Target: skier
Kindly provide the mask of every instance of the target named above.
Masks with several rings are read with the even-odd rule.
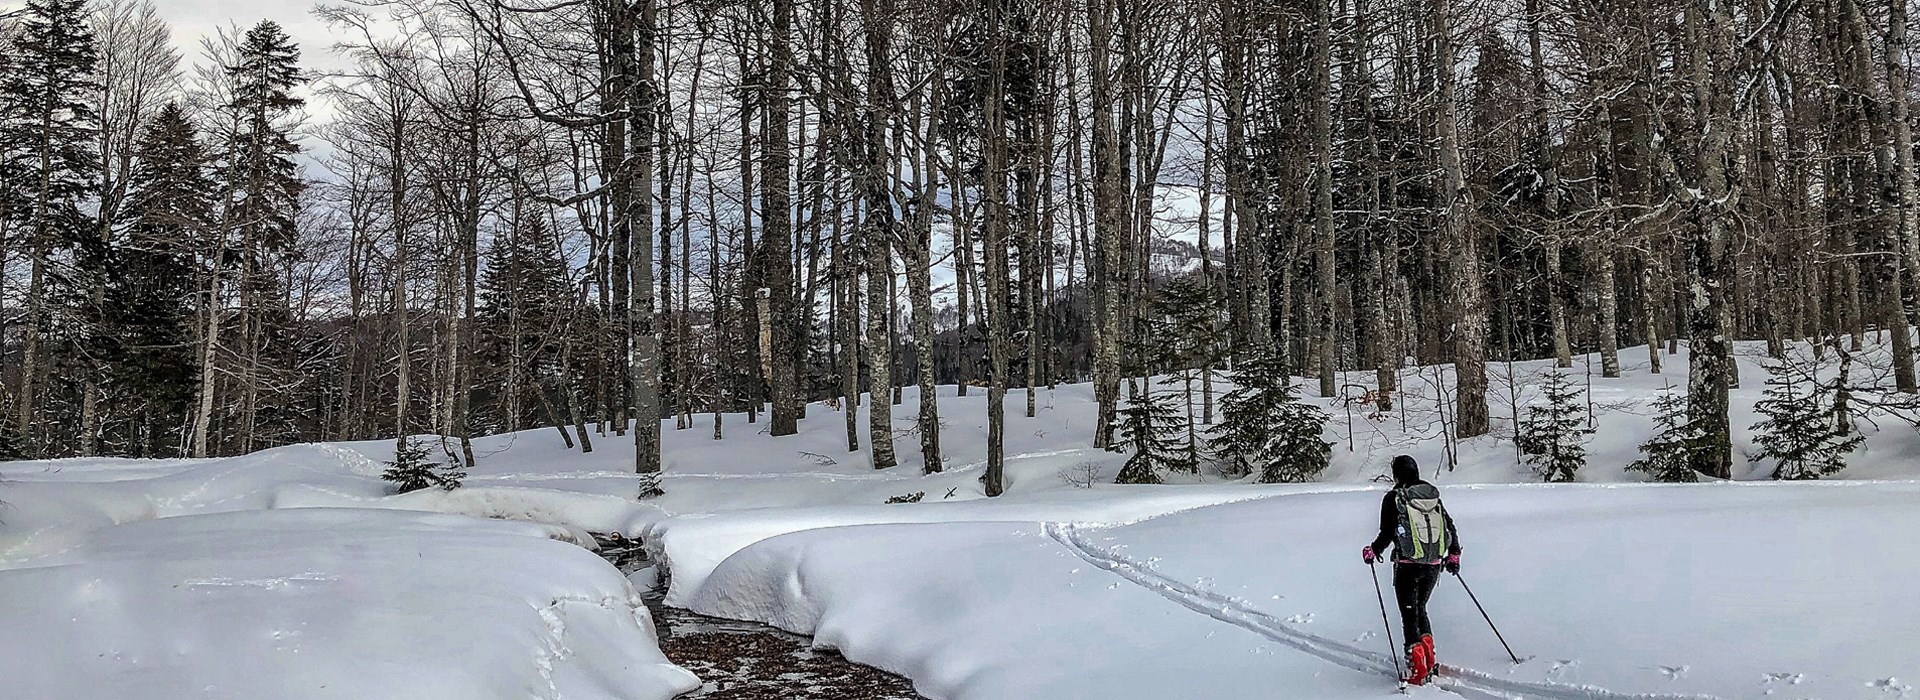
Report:
[[[1458,575],[1461,550],[1454,523],[1442,504],[1436,487],[1420,478],[1418,466],[1412,456],[1400,455],[1391,463],[1395,485],[1382,500],[1379,534],[1375,541],[1363,549],[1363,559],[1369,566],[1377,560],[1386,560],[1386,545],[1393,543],[1393,588],[1403,622],[1409,668],[1408,684],[1421,685],[1438,669],[1426,606],[1442,570]]]

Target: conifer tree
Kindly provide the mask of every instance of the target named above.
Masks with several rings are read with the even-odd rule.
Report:
[[[1778,480],[1812,480],[1836,473],[1845,468],[1847,456],[1865,439],[1849,430],[1842,430],[1835,420],[1835,393],[1845,389],[1843,384],[1824,385],[1790,360],[1767,364],[1768,377],[1763,397],[1754,408],[1766,418],[1753,426],[1755,443],[1760,449],[1750,457],[1751,461],[1774,460],[1776,464],[1772,477]]]
[[[225,68],[235,87],[230,108],[239,120],[239,129],[228,146],[227,165],[236,197],[230,217],[261,250],[281,251],[291,244],[296,234],[293,218],[299,196],[305,186],[294,158],[302,149],[292,141],[288,117],[305,103],[292,91],[306,81],[298,66],[300,51],[277,23],[264,20],[246,33],[238,50],[238,62]]]
[[[395,484],[399,494],[434,487],[451,491],[461,486],[466,474],[459,461],[450,457],[445,461],[435,460],[429,456],[432,450],[429,442],[410,437],[399,440],[393,461],[387,462],[381,478]]]
[[[502,394],[506,414],[499,417],[506,430],[522,430],[521,402],[523,393],[543,391],[541,378],[560,375],[558,344],[553,336],[566,324],[568,284],[558,241],[551,228],[538,219],[529,219],[495,238],[487,253],[483,274],[479,282],[477,313],[486,322],[483,333],[488,348],[483,360],[501,370]]]
[[[1654,402],[1655,416],[1655,432],[1639,449],[1644,456],[1626,466],[1627,470],[1648,473],[1655,482],[1689,483],[1698,481],[1698,473],[1692,468],[1691,451],[1699,438],[1688,421],[1685,396],[1669,388]]]
[[[264,20],[244,34],[233,63],[224,67],[233,90],[227,107],[236,127],[221,152],[227,198],[223,219],[232,228],[230,245],[237,245],[239,309],[237,388],[240,396],[236,430],[241,452],[253,450],[259,427],[271,421],[271,413],[288,405],[277,393],[298,383],[304,375],[287,370],[296,360],[284,354],[290,350],[287,307],[268,302],[283,295],[277,269],[298,238],[296,216],[305,186],[294,158],[301,150],[291,137],[295,113],[305,102],[292,91],[305,80],[298,66],[299,50],[278,24]]]
[[[1208,449],[1222,462],[1222,471],[1231,475],[1259,473],[1261,483],[1305,482],[1315,478],[1329,465],[1332,445],[1321,438],[1328,415],[1318,407],[1300,400],[1281,359],[1270,352],[1250,352],[1233,375],[1237,387],[1221,399],[1220,422],[1209,429]]]
[[[1120,430],[1123,443],[1133,452],[1116,478],[1116,483],[1131,484],[1149,484],[1162,483],[1161,473],[1175,471],[1197,473],[1198,465],[1190,460],[1188,452],[1180,447],[1177,439],[1186,432],[1185,415],[1176,403],[1174,394],[1144,391],[1120,411]]]
[[[1584,437],[1591,432],[1585,427],[1578,403],[1582,391],[1574,385],[1565,373],[1556,369],[1549,373],[1541,387],[1546,404],[1530,406],[1528,420],[1521,426],[1516,438],[1527,463],[1547,482],[1571,482],[1585,462]]]
[[[1182,276],[1170,282],[1158,292],[1154,302],[1153,324],[1151,330],[1153,349],[1174,373],[1162,383],[1181,387],[1186,400],[1188,419],[1195,429],[1213,421],[1212,389],[1218,369],[1225,359],[1228,342],[1226,327],[1220,316],[1219,288],[1205,279],[1195,276]],[[1196,416],[1192,410],[1198,393],[1203,412]],[[1190,435],[1189,443],[1195,447],[1197,461],[1199,437]]]
[[[137,435],[132,438],[135,454],[149,454],[148,445],[158,445],[165,431],[184,425],[198,377],[198,364],[191,351],[200,290],[199,257],[206,249],[212,223],[215,186],[206,171],[208,156],[183,108],[170,103],[145,127],[135,148],[137,163],[128,182],[128,199],[110,245],[111,271],[105,280],[105,297],[96,342],[108,351],[112,394],[139,403],[131,415]]]
[[[25,294],[26,306],[14,428],[25,453],[37,454],[35,402],[42,390],[44,336],[59,322],[52,317],[56,290],[49,288],[65,277],[52,269],[58,253],[87,238],[93,226],[84,204],[97,188],[100,174],[96,145],[100,119],[90,99],[96,89],[93,78],[97,55],[85,0],[30,0],[21,11],[0,86],[0,173],[14,192],[2,208],[23,240],[28,266]]]

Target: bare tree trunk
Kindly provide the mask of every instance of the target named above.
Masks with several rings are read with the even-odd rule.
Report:
[[[912,229],[906,237],[908,248],[907,273],[909,293],[912,309],[911,326],[918,378],[919,400],[917,420],[924,474],[943,471],[944,463],[941,448],[934,352],[935,334],[933,320],[931,285],[931,246],[934,211],[933,199],[940,188],[936,140],[937,120],[925,118],[921,111],[921,100],[916,96],[912,123],[917,130],[924,120],[926,131],[922,139],[920,166],[915,171],[916,179],[924,177],[926,182],[915,182],[916,198]],[[936,114],[941,110],[937,91],[935,101],[930,112]]]
[[[771,357],[762,361],[771,362],[771,435],[780,436],[797,434],[800,414],[799,369],[790,359],[796,356],[797,305],[794,296],[789,144],[791,129],[788,92],[793,61],[791,44],[795,9],[793,0],[772,0],[772,24],[765,87],[760,96],[765,105],[762,139],[762,241],[760,249],[766,272],[764,285],[770,292],[770,303],[762,322],[770,325],[769,341]]]
[[[837,211],[831,226],[834,249],[830,264],[834,268],[830,326],[837,327],[839,360],[838,367],[841,377],[842,406],[848,453],[859,452],[860,446],[858,408],[861,404],[860,391],[860,340],[859,317],[860,302],[859,269],[846,252],[855,245],[843,233]]]
[[[1120,282],[1126,224],[1123,217],[1124,166],[1113,119],[1116,102],[1109,46],[1112,36],[1112,0],[1087,0],[1092,88],[1095,243],[1091,280],[1096,300],[1094,315],[1094,390],[1097,408],[1093,447],[1114,449],[1114,432],[1121,371],[1119,363],[1120,325]]]
[[[1908,40],[1909,22],[1906,0],[1889,0],[1889,27],[1884,54],[1886,79],[1890,95],[1888,113],[1891,120],[1897,200],[1896,215],[1898,244],[1903,252],[1908,274],[1913,275],[1916,283],[1920,283],[1920,184],[1916,183],[1915,147],[1910,112],[1912,82]],[[1908,335],[1908,319],[1901,319],[1895,329],[1902,336]]]
[[[1557,368],[1570,368],[1572,363],[1567,313],[1563,294],[1562,257],[1565,248],[1564,227],[1561,217],[1559,167],[1554,147],[1549,108],[1550,97],[1542,46],[1542,26],[1546,20],[1541,0],[1528,0],[1527,5],[1531,87],[1534,106],[1533,120],[1535,145],[1544,193],[1544,221],[1548,275],[1547,279],[1549,312]]]
[[[1452,38],[1452,0],[1434,0],[1430,21],[1434,27],[1434,71],[1438,86],[1436,116],[1441,174],[1440,203],[1443,208],[1443,238],[1453,244],[1452,271],[1455,304],[1454,355],[1456,378],[1456,436],[1463,439],[1486,434],[1490,428],[1485,367],[1487,324],[1486,295],[1479,251],[1479,236],[1467,220],[1472,208],[1465,189],[1457,122],[1455,60]]]
[[[1618,378],[1621,373],[1618,343],[1618,286],[1611,240],[1597,240],[1591,248],[1593,252],[1590,265],[1594,275],[1595,299],[1599,316],[1596,320],[1603,378]]]
[[[1313,0],[1318,25],[1314,28],[1312,69],[1313,73],[1314,199],[1313,207],[1315,228],[1318,305],[1316,312],[1319,333],[1317,359],[1320,397],[1332,397],[1336,392],[1335,355],[1338,334],[1335,313],[1337,290],[1335,250],[1335,213],[1333,209],[1333,130],[1331,111],[1334,95],[1331,78],[1333,60],[1331,50],[1334,15],[1332,0]]]
[[[656,8],[655,0],[639,0],[637,18],[631,5],[622,11],[624,22],[635,29],[613,43],[632,63],[633,82],[628,95],[627,109],[633,162],[624,174],[633,178],[633,219],[626,233],[632,240],[630,265],[633,325],[629,348],[634,413],[635,469],[640,474],[661,472],[661,424],[659,331],[654,311],[653,276],[655,215],[650,194],[653,189],[658,89],[655,66]],[[634,39],[632,46],[626,46],[626,35]]]
[[[985,259],[986,291],[986,326],[990,369],[987,400],[988,420],[987,462],[984,479],[985,494],[991,498],[1004,493],[1005,442],[1005,400],[1008,386],[1010,332],[1008,238],[1011,218],[1007,198],[1008,156],[1006,102],[1007,37],[1004,32],[1008,20],[1002,3],[989,3],[986,9],[990,60],[983,93],[980,146],[983,163],[982,203],[986,217],[982,253]]]
[[[190,455],[195,458],[209,457],[209,436],[215,400],[217,360],[221,316],[220,311],[220,278],[218,261],[209,270],[205,297],[201,305],[203,330],[198,349],[199,376],[196,397],[197,409],[193,419]]]
[[[868,304],[866,324],[869,379],[869,439],[873,469],[896,467],[892,427],[892,344],[889,333],[889,322],[894,312],[892,242],[897,229],[889,180],[897,161],[888,143],[888,125],[897,110],[892,77],[891,23],[893,19],[892,0],[862,0],[861,6],[868,74],[863,140],[865,148],[861,182],[865,211],[863,231]]]
[[[1875,160],[1883,182],[1894,183],[1886,212],[1878,216],[1883,222],[1885,256],[1876,256],[1875,267],[1879,280],[1880,317],[1891,338],[1891,361],[1898,391],[1909,394],[1920,393],[1920,385],[1916,384],[1913,342],[1903,298],[1903,264],[1915,212],[1911,124],[1906,118],[1908,99],[1904,62],[1906,9],[1902,0],[1890,0],[1890,25],[1887,37],[1887,64],[1884,70],[1888,86],[1898,91],[1881,92],[1865,64],[1871,49],[1864,9],[1849,1],[1856,33],[1861,37],[1861,79],[1870,86],[1881,107],[1874,110]]]
[[[1725,281],[1729,243],[1725,222],[1729,182],[1725,167],[1733,124],[1731,19],[1727,5],[1709,0],[1698,0],[1687,8],[1686,22],[1698,51],[1692,58],[1692,79],[1698,122],[1703,131],[1696,156],[1699,176],[1698,199],[1691,204],[1687,254],[1689,269],[1687,317],[1690,338],[1689,417],[1702,439],[1689,460],[1697,471],[1724,479],[1731,476],[1731,451],[1728,406],[1730,347],[1725,311],[1726,296]]]

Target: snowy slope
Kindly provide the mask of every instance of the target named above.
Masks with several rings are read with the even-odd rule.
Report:
[[[1289,697],[1368,698],[1389,690],[1392,670],[1374,592],[1356,550],[1371,538],[1379,491],[1296,494],[1195,509],[1116,527],[1069,523],[885,525],[815,530],[766,539],[731,556],[689,598],[696,612],[763,621],[814,635],[853,658],[910,676],[934,698],[1258,698],[1287,687]],[[1467,696],[1581,699],[1699,697],[1910,698],[1920,652],[1920,615],[1909,595],[1920,566],[1896,534],[1920,527],[1920,485],[1904,483],[1603,487],[1549,486],[1455,488],[1446,492],[1468,548],[1465,575],[1525,662],[1512,665],[1455,581],[1444,581],[1432,607],[1441,658],[1451,668],[1443,687]]]
[[[0,673],[7,698],[225,698],[596,699],[669,698],[699,684],[660,655],[646,609],[626,581],[590,552],[551,539],[552,528],[451,516],[358,510],[308,509],[178,517],[96,529],[58,554],[0,569]]]
[[[1920,579],[1905,533],[1920,527],[1916,484],[1874,481],[1920,477],[1920,433],[1895,416],[1871,412],[1860,425],[1868,440],[1831,483],[1640,486],[1624,468],[1651,426],[1651,404],[1666,385],[1685,386],[1685,354],[1665,355],[1666,375],[1652,375],[1642,348],[1623,350],[1625,377],[1603,380],[1579,357],[1570,371],[1590,392],[1596,430],[1577,486],[1503,486],[1536,479],[1514,458],[1511,417],[1536,399],[1545,361],[1490,366],[1495,433],[1450,447],[1441,427],[1449,367],[1406,368],[1396,411],[1323,398],[1334,462],[1318,484],[1263,486],[1204,474],[1149,488],[1107,484],[1126,456],[1087,447],[1096,409],[1087,384],[1037,391],[1035,418],[1024,418],[1024,392],[1008,395],[1008,495],[989,501],[981,491],[986,429],[984,396],[941,387],[945,472],[922,477],[910,388],[894,412],[900,467],[877,471],[846,444],[845,413],[813,403],[799,435],[775,438],[740,414],[724,416],[725,440],[713,440],[712,416],[696,416],[686,431],[665,423],[665,496],[640,502],[629,436],[595,434],[592,454],[564,448],[553,428],[480,438],[466,488],[391,496],[378,476],[392,441],[295,445],[222,460],[71,459],[0,464],[0,627],[46,631],[0,649],[0,672],[64,697],[117,697],[138,681],[190,696],[250,697],[269,687],[297,697],[404,687],[407,697],[666,697],[691,679],[660,660],[646,623],[634,620],[626,584],[605,564],[549,537],[591,546],[585,531],[643,535],[671,573],[669,602],[811,632],[857,659],[910,675],[931,698],[1055,698],[1270,697],[1260,688],[1297,688],[1300,697],[1362,697],[1377,692],[1389,662],[1356,548],[1363,543],[1389,457],[1415,454],[1463,518],[1471,580],[1529,661],[1511,669],[1448,581],[1436,600],[1442,659],[1458,665],[1468,696],[1590,698],[1673,695],[1908,698],[1920,668],[1909,582]],[[1772,465],[1747,461],[1764,374],[1753,346],[1742,346],[1743,387],[1732,394],[1737,481],[1764,480]],[[1860,355],[1855,380],[1887,382],[1878,346]],[[434,670],[429,680],[395,671],[388,652]],[[336,625],[329,634],[280,643],[303,625]],[[1368,371],[1340,378],[1354,397],[1372,385]],[[50,686],[67,669],[86,669],[79,686]],[[101,590],[132,603],[101,609]],[[189,692],[193,679],[211,679],[215,690]],[[33,644],[30,640],[64,635],[74,644]],[[535,521],[532,529],[477,518]]]

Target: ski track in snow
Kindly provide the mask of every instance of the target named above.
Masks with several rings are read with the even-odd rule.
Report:
[[[1247,630],[1275,642],[1318,657],[1345,668],[1392,677],[1398,673],[1397,666],[1390,657],[1300,630],[1298,626],[1259,611],[1240,602],[1164,575],[1147,564],[1092,543],[1083,536],[1081,525],[1052,522],[1043,524],[1047,535],[1086,561],[1194,611]],[[1474,700],[1523,699],[1548,700],[1719,700],[1715,696],[1697,695],[1621,693],[1594,686],[1514,681],[1470,668],[1442,665],[1443,675],[1436,677],[1431,685]]]

